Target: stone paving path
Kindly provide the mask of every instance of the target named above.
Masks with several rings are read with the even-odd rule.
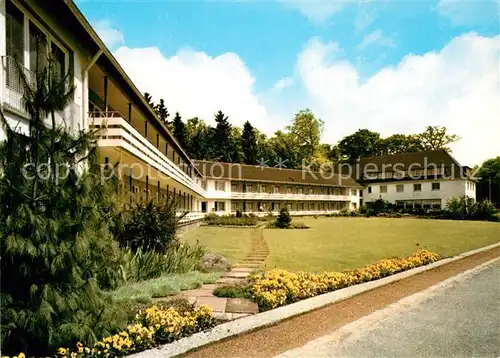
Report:
[[[208,284],[194,290],[183,291],[178,294],[183,297],[196,306],[207,305],[213,309],[214,317],[225,320],[232,320],[253,314],[258,313],[258,308],[256,303],[246,299],[217,297],[212,294],[213,290],[219,286],[238,284],[244,283],[249,275],[253,272],[263,268],[266,259],[269,254],[269,249],[263,235],[263,227],[257,227],[252,233],[250,250],[247,254],[241,261],[234,264],[232,270],[228,272],[214,284]]]

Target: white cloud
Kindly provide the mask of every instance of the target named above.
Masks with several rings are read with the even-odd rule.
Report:
[[[363,38],[362,42],[358,45],[358,49],[362,50],[372,45],[376,45],[386,47],[392,47],[396,46],[392,38],[385,35],[384,34],[381,29],[378,29],[368,34]]]
[[[500,21],[500,2],[497,0],[480,0],[476,1],[468,0],[440,0],[437,6],[437,10],[440,15],[448,19],[453,26],[497,25],[498,28]]]
[[[451,132],[461,136],[462,140],[452,146],[455,155],[462,164],[471,165],[478,164],[488,157],[497,156],[500,151],[498,136],[500,132],[500,92],[498,60],[500,53],[500,40],[499,36],[489,38],[470,33],[455,38],[439,52],[430,52],[423,55],[408,55],[395,67],[384,68],[364,82],[360,82],[360,75],[351,63],[333,59],[340,49],[335,42],[324,43],[315,38],[308,43],[298,58],[298,71],[311,101],[310,106],[326,123],[325,141],[333,143],[360,128],[367,128],[379,132],[384,136],[396,133],[417,133],[429,125],[445,125]]]
[[[106,45],[109,49],[114,49],[118,46],[125,44],[124,36],[122,32],[112,26],[111,22],[107,20],[99,20],[91,23],[102,40]]]
[[[273,89],[278,91],[289,87],[293,85],[294,81],[292,77],[286,77],[281,79],[274,84]]]
[[[342,10],[346,3],[342,1],[332,0],[277,0],[283,3],[288,7],[299,11],[307,18],[312,22],[317,24],[321,24],[325,22],[332,16]]]
[[[206,53],[194,51],[190,49],[180,49],[176,55],[169,58],[164,56],[157,47],[143,48],[135,48],[121,47],[114,54],[127,73],[142,92],[148,92],[152,94],[154,100],[164,99],[171,114],[177,111],[185,118],[197,116],[213,124],[213,116],[216,111],[221,110],[228,115],[231,122],[236,125],[241,125],[247,120],[260,129],[266,132],[271,133],[285,124],[286,120],[271,115],[259,99],[253,88],[255,80],[239,56],[233,53],[225,53],[216,57],[210,57]]]

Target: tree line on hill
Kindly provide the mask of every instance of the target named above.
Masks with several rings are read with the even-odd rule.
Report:
[[[324,126],[323,121],[317,117],[308,108],[295,113],[292,123],[281,130],[276,131],[273,136],[268,137],[246,120],[242,128],[232,125],[227,116],[220,109],[214,116],[215,123],[214,127],[197,117],[191,118],[184,122],[178,111],[171,120],[164,100],[154,103],[150,94],[144,93],[145,98],[179,143],[192,159],[248,164],[264,163],[271,166],[277,165],[288,168],[302,169],[304,163],[313,163],[317,166],[327,163],[342,161],[353,161],[362,157],[444,149],[449,150],[448,145],[461,139],[457,135],[448,133],[446,127],[428,125],[422,133],[412,135],[394,134],[384,138],[379,133],[365,129],[360,129],[354,133],[346,136],[334,145],[319,142]]]

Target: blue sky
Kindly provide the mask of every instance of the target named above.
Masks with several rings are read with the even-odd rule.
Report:
[[[431,90],[437,91],[437,71],[444,72],[466,57],[472,57],[461,65],[472,70],[470,79],[454,85],[471,87],[474,69],[473,56],[462,56],[454,51],[477,51],[475,41],[489,39],[494,52],[491,62],[498,59],[499,9],[497,1],[409,1],[295,2],[284,0],[278,1],[107,1],[79,0],[77,4],[142,90],[151,92],[158,97],[165,97],[172,107],[190,115],[206,116],[207,109],[200,104],[200,113],[187,110],[183,100],[190,92],[178,100],[171,94],[173,90],[143,80],[147,75],[140,72],[141,64],[155,56],[140,49],[154,49],[159,58],[152,66],[168,66],[178,70],[180,62],[187,72],[179,70],[175,73],[196,73],[200,82],[213,77],[208,72],[224,62],[229,70],[221,75],[234,76],[234,81],[224,83],[235,91],[242,88],[248,93],[234,99],[241,107],[248,105],[248,112],[256,112],[253,116],[256,125],[269,133],[284,125],[300,107],[311,107],[326,123],[325,138],[331,142],[357,127],[366,127],[386,133],[436,124],[431,117],[426,123],[420,116],[406,125],[383,126],[384,130],[374,128],[375,124],[356,118],[338,118],[339,113],[329,108],[324,98],[319,98],[314,89],[327,86],[324,91],[343,94],[342,88],[336,88],[335,80],[344,84],[353,93],[341,103],[353,102],[354,107],[362,106],[360,97],[380,75],[396,69],[398,79],[409,71],[397,70],[410,57],[420,60],[414,69],[430,61],[428,54],[444,52],[438,60],[447,62],[428,71]],[[211,97],[220,106],[226,104],[227,93],[221,90],[221,95]],[[232,116],[236,124],[240,124],[244,117],[234,109]],[[444,103],[458,99],[438,93],[434,98],[442,98]],[[486,154],[469,155],[468,160],[481,160]],[[316,75],[316,68],[325,70],[324,83],[321,76]],[[465,133],[457,133],[464,137],[467,133],[466,127],[456,127]],[[199,95],[189,99],[190,103],[199,102]],[[164,81],[183,81],[182,76],[173,80],[171,76]],[[427,98],[422,107],[433,107]],[[192,79],[188,82],[196,87],[198,80]],[[437,124],[447,123],[448,119],[441,118]],[[224,58],[224,54],[235,55],[230,59]],[[488,72],[481,67],[479,76]],[[317,82],[315,88],[311,81],[314,77]],[[393,116],[381,113],[380,118]],[[471,33],[475,38],[463,37]],[[444,55],[446,47],[451,54]],[[443,116],[442,111],[433,114]],[[346,122],[355,123],[349,127]]]
[[[166,56],[174,55],[181,47],[189,47],[214,56],[226,52],[236,52],[256,76],[258,89],[264,89],[283,77],[290,76],[298,53],[311,37],[318,36],[327,41],[337,41],[344,51],[345,58],[358,64],[358,68],[366,75],[370,75],[382,67],[395,64],[408,53],[420,54],[439,49],[454,37],[466,31],[472,30],[485,35],[493,35],[499,33],[498,6],[493,2],[479,1],[476,19],[462,22],[458,27],[449,17],[439,15],[436,2],[425,1],[417,2],[378,2],[363,4],[344,4],[338,15],[325,19],[309,18],[288,3],[264,1],[133,1],[107,1],[78,1],[79,7],[91,22],[105,19],[123,34],[128,47],[158,46]],[[377,30],[382,32],[387,41],[386,45],[360,47],[364,38]]]

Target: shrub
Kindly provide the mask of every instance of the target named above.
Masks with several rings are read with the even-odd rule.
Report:
[[[114,232],[116,238],[122,247],[128,248],[135,252],[140,249],[144,252],[149,251],[154,251],[160,253],[166,253],[170,245],[176,244],[176,233],[179,221],[184,215],[176,216],[176,201],[172,198],[168,198],[164,203],[148,202],[140,202],[133,206],[126,208],[122,214],[123,218],[123,225]]]
[[[290,228],[297,229],[309,229],[310,227],[305,224],[301,222],[292,222],[290,226]]]
[[[275,226],[278,228],[289,228],[292,220],[292,218],[290,214],[286,208],[281,208],[280,212],[275,221]]]
[[[235,298],[251,298],[251,296],[247,290],[247,287],[242,285],[227,285],[223,286],[220,286],[215,288],[213,292],[214,295],[218,297]]]
[[[302,272],[294,273],[279,269],[272,270],[258,275],[252,276],[248,290],[258,305],[261,312],[321,294],[364,282],[377,279],[416,267],[428,264],[437,261],[440,257],[436,254],[426,250],[420,250],[404,259],[399,258],[387,259],[381,260],[372,265],[368,265],[363,268],[351,271],[341,273],[335,272],[326,272],[319,274],[306,273]]]
[[[221,215],[221,216],[214,214],[210,214],[205,217],[205,224],[211,226],[256,226],[259,220],[257,216],[252,216],[242,215],[242,217],[238,217],[230,215]]]
[[[448,202],[446,207],[438,216],[438,218],[443,217],[441,218],[460,220],[482,220],[497,221],[496,213],[497,211],[493,204],[490,201],[486,200],[475,202],[473,198],[464,196],[456,198],[451,198]]]
[[[488,200],[483,200],[475,203],[472,210],[472,218],[476,220],[481,220],[498,221],[497,210],[492,202]]]

